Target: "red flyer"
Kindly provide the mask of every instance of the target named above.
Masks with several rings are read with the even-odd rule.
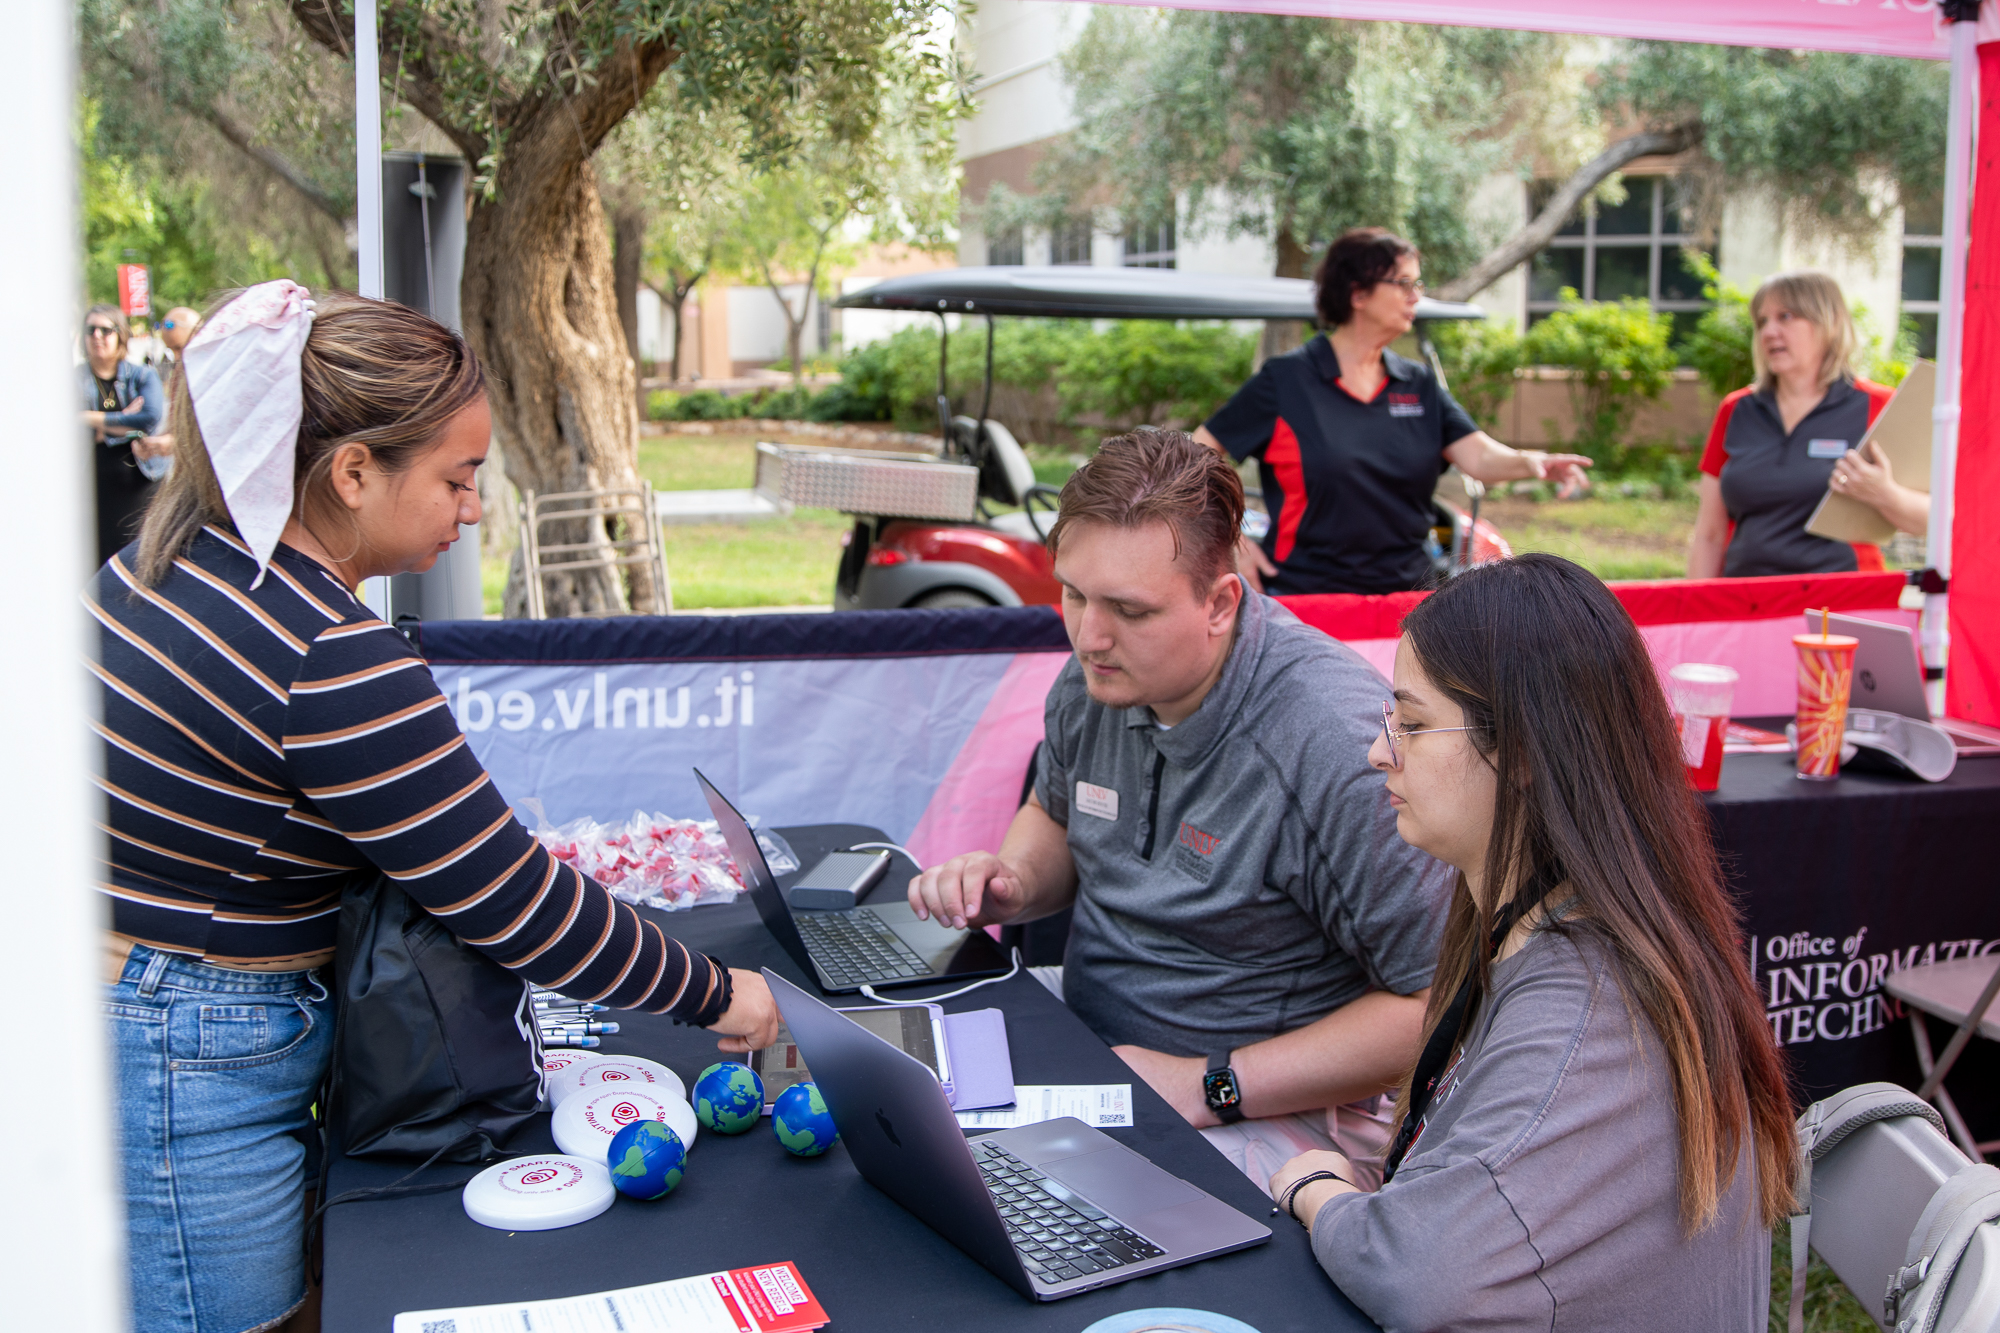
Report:
[[[787,1261],[560,1299],[400,1313],[393,1320],[393,1333],[518,1333],[522,1328],[559,1329],[566,1333],[808,1333],[829,1323],[829,1317],[811,1293],[794,1263]]]

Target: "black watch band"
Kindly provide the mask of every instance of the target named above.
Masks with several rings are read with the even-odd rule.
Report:
[[[1225,1125],[1244,1120],[1241,1093],[1235,1073],[1230,1066],[1232,1051],[1225,1049],[1211,1055],[1202,1083],[1205,1100],[1210,1111]]]

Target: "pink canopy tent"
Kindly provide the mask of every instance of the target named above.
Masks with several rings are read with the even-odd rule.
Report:
[[[1984,133],[1982,158],[2000,158],[2000,0],[1986,4],[1979,23],[1944,23],[1933,0],[1678,0],[1532,0],[1502,7],[1470,0],[1164,0],[1168,7],[1521,29],[1717,44],[1829,50],[1952,61],[1944,233],[1947,238],[1971,236],[1969,284],[1967,247],[1946,244],[1944,256],[1927,563],[1938,577],[1926,580],[1922,633],[1926,662],[1941,669],[1951,646],[1951,669],[1946,679],[1946,712],[1956,716],[2000,726],[2000,542],[1978,526],[1955,538],[1953,516],[1958,498],[1975,517],[1982,513],[1977,496],[2000,494],[2000,306],[1987,299],[1968,307],[1967,295],[2000,291],[2000,170],[1980,174],[1977,207],[1969,207],[1974,107]],[[1961,330],[1967,414],[1960,448]],[[1978,91],[1982,68],[1997,95],[1981,100]],[[1163,0],[1099,0],[1153,7]],[[1945,580],[1955,614],[1947,630]]]

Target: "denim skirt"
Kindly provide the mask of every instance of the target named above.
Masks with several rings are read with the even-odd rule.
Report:
[[[119,980],[106,988],[120,1121],[132,1322],[135,1333],[246,1333],[275,1325],[300,1305],[306,1292],[303,1253],[304,1130],[333,1046],[334,1003],[317,972],[245,973],[135,944]]]

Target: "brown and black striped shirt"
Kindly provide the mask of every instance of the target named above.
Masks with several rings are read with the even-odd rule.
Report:
[[[141,586],[122,552],[101,570],[85,603],[101,627],[94,672],[101,686],[102,787],[107,797],[108,873],[99,886],[109,897],[114,935],[230,967],[317,967],[333,955],[341,885],[356,871],[378,868],[461,938],[531,980],[592,1001],[664,1012],[701,1025],[718,1018],[728,989],[722,968],[672,939],[593,881],[552,858],[519,822],[469,749],[423,659],[320,564],[281,544],[260,588],[248,549],[233,532],[210,526],[157,589]]]

